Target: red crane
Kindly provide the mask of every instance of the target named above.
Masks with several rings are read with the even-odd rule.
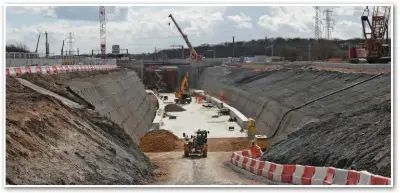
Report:
[[[180,33],[185,41],[189,49],[190,55],[190,62],[191,64],[194,60],[195,61],[197,62],[202,61],[203,57],[202,55],[198,54],[194,48],[192,46],[190,42],[187,37],[187,35],[183,33],[181,29],[173,17],[171,13],[169,16],[172,20]]]
[[[369,10],[367,5],[361,18],[362,23],[365,42],[364,46],[367,51],[367,59],[366,57],[368,63],[387,63],[391,61],[391,53],[390,44],[388,36],[388,23],[390,16],[390,6],[377,6],[373,7],[373,11],[371,21],[370,23],[369,16]]]

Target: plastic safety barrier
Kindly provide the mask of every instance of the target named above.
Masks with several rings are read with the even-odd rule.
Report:
[[[99,71],[106,70],[111,70],[116,69],[119,67],[115,65],[69,65],[67,66],[39,66],[31,67],[27,66],[15,67],[7,67],[6,70],[6,76],[14,76],[19,77],[23,74],[30,73],[40,73],[45,74],[62,73],[66,72],[83,71],[88,71],[101,70]]]
[[[391,185],[391,179],[383,176],[375,175],[365,171],[348,170],[331,167],[320,167],[285,164],[279,164],[252,158],[250,149],[243,151],[231,153],[230,160],[232,164],[240,168],[248,171],[257,175],[265,177],[269,180],[285,184],[308,185],[380,185],[387,186]]]

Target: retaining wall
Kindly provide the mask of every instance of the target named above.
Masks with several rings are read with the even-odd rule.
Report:
[[[248,128],[248,118],[242,114],[242,113],[233,107],[214,97],[204,94],[197,93],[205,97],[207,101],[209,101],[213,104],[221,108],[220,104],[223,103],[224,103],[224,107],[229,109],[230,117],[235,118],[236,118],[237,123],[243,130],[247,130]]]
[[[333,114],[345,111],[350,111],[361,107],[368,100],[369,105],[378,104],[390,97],[390,75],[386,75],[370,81],[317,102],[299,110],[293,111],[286,115],[287,111],[317,98],[364,80],[372,76],[364,74],[345,74],[337,72],[312,71],[299,69],[297,70],[282,70],[258,73],[248,69],[241,69],[217,67],[207,68],[201,76],[199,83],[199,88],[212,95],[219,98],[223,95],[224,101],[238,110],[248,117],[256,119],[256,127],[258,132],[269,136],[273,135],[278,127],[280,128],[278,135],[285,132],[289,133],[297,130],[308,123],[332,117]],[[282,117],[284,120],[280,123]]]
[[[144,65],[142,61],[133,60],[135,61],[129,60],[117,60],[116,63],[116,65],[122,67],[134,70],[137,74],[139,78],[143,81],[144,71]]]
[[[257,133],[269,136],[272,144],[263,158],[280,163],[291,163],[306,164],[318,166],[333,166],[339,168],[352,168],[360,170],[366,169],[379,175],[390,176],[391,158],[390,104],[391,96],[391,74],[383,74],[378,76],[359,73],[343,73],[331,71],[319,71],[304,69],[285,69],[259,73],[254,72],[250,69],[214,67],[205,70],[201,76],[200,85],[201,89],[219,99],[222,94],[224,101],[250,118],[254,118],[256,122]]]
[[[256,126],[258,133],[263,134],[270,136],[273,132],[277,125],[280,117],[282,117],[283,112],[289,110],[276,102],[272,100],[265,100],[259,99],[250,93],[236,88],[214,82],[208,82],[206,76],[203,80],[203,84],[201,87],[207,93],[216,97],[225,99],[224,101],[229,104],[248,117],[256,120]]]
[[[107,117],[117,124],[119,124],[132,139],[136,144],[139,138],[152,128],[153,118],[155,117],[156,103],[152,103],[150,96],[146,92],[144,87],[137,75],[134,71],[125,69],[102,76],[98,76],[70,80],[67,84],[75,93],[93,105],[100,114]],[[20,76],[26,73],[30,73],[53,74],[80,71],[113,70],[117,69],[117,65],[72,65],[68,66],[43,66],[21,67],[6,67],[6,76]]]
[[[154,118],[152,123],[152,127],[151,130],[156,130],[160,129],[160,128],[163,124],[162,119],[163,121],[164,110],[165,106],[164,102],[160,99],[158,93],[154,93],[156,92],[150,90],[146,90],[147,93],[153,95],[156,99],[158,104],[158,108],[156,112],[156,114]]]
[[[156,107],[151,101],[150,96],[146,93],[143,85],[135,72],[128,70],[120,70],[120,71],[104,76],[99,76],[81,79],[76,79],[72,80],[67,83],[73,91],[93,105],[100,114],[105,116],[121,126],[130,137],[136,142],[148,131],[151,129]]]

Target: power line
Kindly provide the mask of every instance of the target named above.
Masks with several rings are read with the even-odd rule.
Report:
[[[331,33],[333,30],[334,23],[335,21],[332,17],[332,13],[333,11],[329,9],[325,9],[327,10],[324,10],[324,15],[326,16],[324,20],[325,20],[326,39],[329,40],[331,39]]]
[[[74,47],[75,39],[72,33],[73,32],[69,32],[68,40],[67,42],[69,46],[67,47],[69,47],[68,50],[68,55],[69,55],[73,54],[74,50],[73,51]]]
[[[316,40],[319,40],[321,36],[320,22],[321,22],[319,17],[320,13],[320,9],[319,6],[315,6],[314,9],[315,7],[315,16],[314,20],[315,18],[314,25],[315,25],[314,28],[315,26],[314,33],[315,33],[314,36]]]

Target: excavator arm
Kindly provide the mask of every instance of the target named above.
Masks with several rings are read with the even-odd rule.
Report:
[[[188,39],[187,35],[183,33],[183,32],[172,15],[171,13],[169,16],[175,25],[182,36],[189,49],[190,55],[191,62],[192,61],[200,61],[202,60],[202,56],[198,54],[194,48],[192,46],[189,40]]]
[[[188,72],[187,72],[184,77],[181,83],[179,90],[175,93],[175,97],[179,99],[181,99],[183,94],[185,90],[186,87],[187,89],[188,85],[188,79],[189,75]]]

